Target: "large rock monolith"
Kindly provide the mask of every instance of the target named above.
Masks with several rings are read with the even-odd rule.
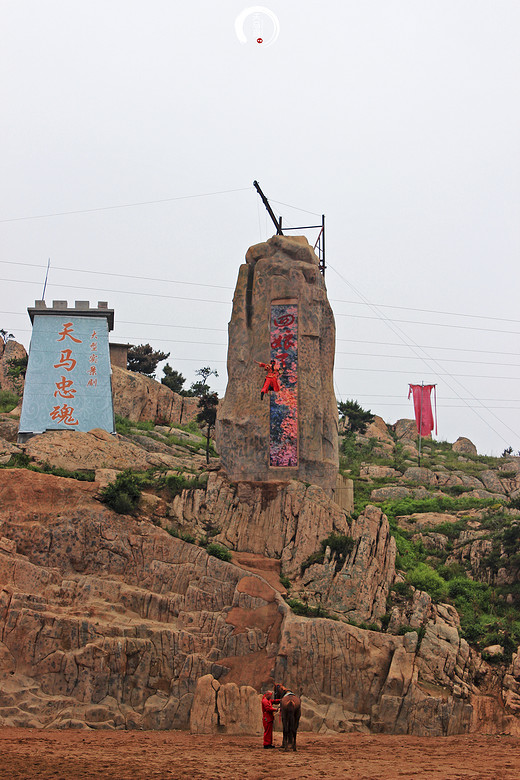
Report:
[[[266,242],[251,247],[246,254],[246,263],[240,266],[229,327],[228,367],[228,383],[225,397],[219,408],[216,431],[217,445],[224,469],[232,481],[276,482],[298,479],[321,486],[329,496],[333,495],[338,467],[338,417],[333,385],[333,371],[335,340],[335,325],[318,259],[304,237],[275,236]],[[258,362],[268,364],[273,359],[278,370],[279,390],[260,396],[266,373]]]

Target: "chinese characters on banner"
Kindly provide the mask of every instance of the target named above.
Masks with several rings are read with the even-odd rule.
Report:
[[[52,428],[88,431],[97,427],[113,433],[114,427],[111,387],[111,373],[108,342],[108,321],[102,317],[71,317],[68,312],[59,315],[45,316],[35,316],[26,380],[20,427],[20,433],[37,433]]]
[[[298,305],[294,302],[271,304],[271,322],[270,326],[271,346],[271,359],[275,360],[280,372],[278,379],[280,386],[280,392],[270,394],[270,433],[269,464],[273,467],[298,467],[298,461]]]

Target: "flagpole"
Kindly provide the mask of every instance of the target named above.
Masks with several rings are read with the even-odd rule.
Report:
[[[419,446],[418,465],[420,468],[421,462],[421,455],[422,433],[422,426],[423,396],[424,382],[423,380],[421,387],[420,410],[420,414],[419,437]]]

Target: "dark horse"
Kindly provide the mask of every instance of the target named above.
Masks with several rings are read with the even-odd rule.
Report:
[[[296,751],[296,736],[301,713],[301,704],[300,697],[281,685],[277,684],[274,687],[274,700],[280,699],[280,709],[283,731],[282,749],[288,750],[291,745],[294,751]]]

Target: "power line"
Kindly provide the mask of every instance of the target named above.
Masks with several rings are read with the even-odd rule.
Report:
[[[479,375],[453,374],[449,372],[441,373],[437,370],[429,369],[429,373],[435,377],[460,377],[484,379],[497,380],[497,379],[506,380],[519,381],[520,377],[515,377],[507,376],[505,377],[493,375],[494,376]],[[364,368],[349,366],[344,367],[336,365],[335,370],[343,370],[359,372],[395,373],[402,374],[411,374],[411,369],[402,370],[398,369]],[[455,392],[453,388],[449,388]],[[459,400],[463,400],[461,396]]]
[[[104,211],[164,203],[182,200],[213,196],[236,192],[240,192],[253,189],[251,186],[242,188],[183,196],[146,201],[92,208],[36,215],[11,218],[0,219],[0,223],[39,219],[70,215],[99,212]]]
[[[386,308],[409,311],[438,314],[448,316],[473,318],[474,319],[483,319],[496,321],[509,322],[520,324],[520,320],[516,319],[498,317],[486,315],[477,315],[439,310],[426,309],[413,307],[374,303],[372,305],[378,308]],[[341,303],[358,306],[369,305],[363,301],[354,301],[335,299],[329,299],[331,303]]]
[[[348,317],[352,318],[376,320],[386,323],[392,323],[411,324],[423,326],[441,327],[453,329],[463,329],[476,331],[515,335],[520,335],[520,331],[501,330],[499,329],[481,328],[473,326],[459,325],[419,321],[415,321],[396,319],[391,319],[386,317],[378,316],[347,314],[335,312],[335,317]],[[332,268],[329,263],[328,267]],[[407,346],[411,346],[409,343]]]
[[[60,284],[52,282],[49,286],[64,289],[71,289],[90,290],[95,292],[112,293],[120,295],[133,295],[180,300],[231,305],[231,301],[222,301],[211,299],[202,299],[146,292],[142,292],[91,287],[83,285]],[[378,320],[387,323],[401,323],[435,327],[443,327],[453,329],[463,329],[481,332],[487,332],[514,335],[520,335],[520,331],[514,331],[486,328],[482,328],[471,326],[393,319],[376,316],[349,314],[340,313],[336,312],[335,316],[362,319]],[[41,283],[29,280],[9,279],[2,278],[0,281],[27,284],[39,284]],[[411,344],[405,344],[410,348]]]
[[[345,284],[349,287],[363,300],[369,305],[372,310],[378,314],[380,319],[387,324],[394,333],[400,337],[405,344],[407,338],[402,330],[398,327],[394,327],[394,324],[389,319],[382,316],[374,305],[370,303],[362,293],[361,293],[350,283],[335,269],[329,263],[329,267],[340,277]],[[485,424],[500,438],[507,443],[505,438],[475,409],[472,409],[479,418]],[[518,434],[514,431],[496,415],[489,409],[491,415],[492,415],[509,431],[518,439]],[[431,371],[428,364],[428,360],[436,364],[436,360],[430,357],[425,352],[427,359],[423,358],[425,365]],[[411,344],[406,344],[413,350],[418,348],[417,344],[410,338]],[[451,386],[449,381],[445,380],[450,389],[458,396],[460,395],[455,388]],[[454,380],[468,393],[474,397],[474,395],[469,391],[453,376]],[[453,326],[457,328],[462,326]]]
[[[178,296],[155,293],[151,293],[135,291],[116,290],[104,288],[98,288],[81,285],[82,286],[52,283],[48,286],[64,289],[71,289],[88,290],[96,292],[143,296],[153,298],[164,298],[169,299],[190,301],[195,302],[214,303],[226,305],[230,305],[231,301],[222,301],[205,299],[193,298],[182,296]],[[0,279],[0,281],[12,281],[17,283],[30,284],[40,284],[26,280],[10,280]]]
[[[336,351],[335,355],[343,355],[360,356],[370,358],[374,357],[383,358],[409,360],[422,360],[422,358],[420,357],[408,355],[393,355],[387,354],[365,353],[350,352]],[[502,363],[473,360],[466,360],[455,358],[446,358],[442,357],[437,360],[441,362],[470,363],[471,364],[497,366],[520,367],[520,364],[512,363]]]
[[[478,315],[439,310],[425,309],[415,307],[399,306],[387,304],[369,304],[364,301],[353,301],[338,299],[329,299],[331,303],[343,303],[348,305],[365,306],[375,306],[379,308],[389,308],[399,310],[438,314],[447,316],[507,322],[520,324],[520,319],[504,318],[485,315]],[[81,273],[116,277],[121,278],[135,279],[141,281],[151,281],[163,283],[181,284],[195,286],[199,286],[217,289],[233,290],[233,287],[220,285],[153,277],[119,273],[67,267],[53,266],[51,269],[73,273]],[[47,264],[27,263],[15,261],[0,260],[0,263],[24,267],[47,268]],[[338,316],[355,316],[357,315],[341,314]]]
[[[297,207],[294,206],[286,203],[277,201],[270,198],[270,201],[278,205],[282,205],[292,209],[318,217],[322,216],[321,214]]]
[[[421,349],[426,349],[445,350],[461,352],[472,352],[480,354],[508,355],[518,357],[520,353],[514,352],[503,352],[495,350],[484,350],[467,348],[451,347],[436,345],[416,345]],[[403,343],[375,341],[354,339],[341,339],[337,338],[335,342],[347,342],[376,345],[381,346],[397,346],[402,347]]]
[[[429,349],[460,352],[465,352],[481,354],[506,355],[516,357],[520,355],[518,352],[507,352],[503,351],[474,349],[463,347],[452,347],[437,345],[416,345],[421,349]],[[156,323],[136,321],[128,321],[117,319],[118,324],[133,324],[143,326],[186,329],[208,330],[214,332],[227,332],[227,328],[221,328],[186,325],[179,325],[168,323]],[[379,346],[396,346],[400,347],[407,346],[400,342],[389,342],[346,338],[348,339],[336,338],[336,342],[349,343],[367,344]],[[1,311],[1,315],[27,316],[25,311],[23,312]],[[477,363],[480,361],[461,361],[459,362],[473,362]],[[358,354],[356,353],[336,353],[339,354]],[[365,356],[370,356],[374,353],[369,353]],[[443,357],[438,360],[448,360]],[[491,363],[488,365],[495,365]]]
[[[185,285],[205,287],[219,289],[231,290],[234,288],[227,286],[223,286],[212,284],[199,283],[169,279],[151,277],[100,271],[85,269],[77,269],[57,266],[53,266],[52,270],[64,271],[74,273],[81,273],[108,276],[113,276],[119,278],[124,278],[135,279],[141,281],[151,281],[163,283],[181,284]],[[24,263],[12,261],[8,261],[0,260],[0,263],[27,267],[46,268],[45,265],[29,263]]]

